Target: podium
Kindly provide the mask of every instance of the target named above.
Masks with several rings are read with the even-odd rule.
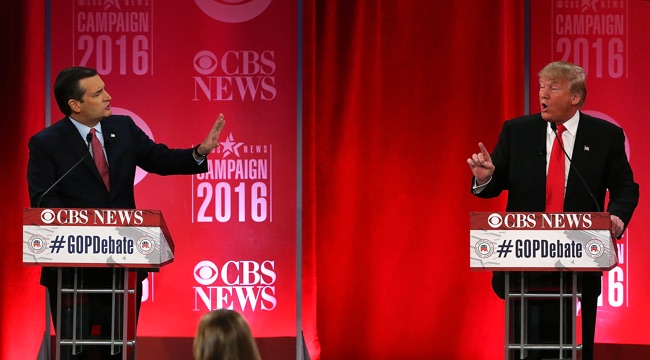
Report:
[[[61,359],[61,347],[66,346],[71,354],[78,354],[86,346],[110,346],[111,355],[122,353],[122,359],[127,360],[129,349],[135,354],[136,336],[136,313],[135,309],[137,280],[133,278],[139,268],[154,271],[174,260],[174,244],[160,210],[113,209],[29,208],[23,210],[23,265],[29,265],[56,268],[57,277],[56,306],[56,330],[55,359]],[[90,337],[83,321],[88,312],[84,299],[92,294],[101,294],[111,297],[111,323],[110,336],[106,338]],[[85,288],[79,280],[85,268],[109,268],[112,272],[111,286],[107,288]],[[67,299],[66,308],[73,319],[62,317],[63,301]],[[63,272],[74,278],[71,284],[63,284]],[[46,337],[49,342],[49,307],[47,303]],[[64,319],[71,320],[69,329],[61,329]]]
[[[618,264],[616,247],[610,235],[611,222],[609,213],[538,213],[474,212],[470,215],[470,270],[505,271],[505,332],[504,352],[506,360],[514,359],[515,351],[519,351],[519,358],[523,359],[528,350],[557,350],[558,358],[563,359],[565,351],[571,351],[571,359],[576,359],[583,345],[577,343],[576,317],[577,313],[577,301],[583,296],[578,290],[578,273],[592,271],[608,271]],[[528,343],[528,311],[529,301],[534,299],[559,300],[559,344]],[[559,280],[559,288],[552,291],[527,288],[525,272],[557,272]],[[565,299],[571,299],[571,343],[563,343],[568,334],[564,334],[565,322],[564,311]],[[519,315],[520,323],[519,330],[513,328],[513,315]],[[569,287],[565,282],[565,273],[571,276]],[[521,272],[517,278],[513,278],[511,272]],[[513,282],[518,282],[518,288],[513,288]],[[518,304],[518,314],[513,312]],[[515,340],[517,334],[519,341]]]

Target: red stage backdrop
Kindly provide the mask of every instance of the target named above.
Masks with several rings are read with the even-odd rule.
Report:
[[[221,111],[227,122],[218,150],[209,156],[209,173],[195,176],[160,177],[138,170],[136,192],[137,207],[162,209],[176,244],[176,261],[149,277],[145,284],[138,333],[142,337],[193,337],[200,316],[212,309],[229,308],[245,313],[255,337],[296,337],[296,250],[297,1],[287,0],[216,1],[211,0],[177,1],[136,0],[114,1],[67,0],[51,2],[51,83],[62,68],[78,65],[96,68],[112,97],[113,114],[129,114],[150,137],[172,147],[190,147],[202,141]],[[63,117],[51,99],[52,123]]]
[[[640,203],[624,237],[618,241],[619,266],[603,275],[603,290],[599,303],[596,336],[596,343],[641,344],[650,344],[647,332],[638,330],[645,328],[650,320],[650,313],[647,308],[646,301],[650,295],[650,287],[646,279],[649,261],[650,244],[643,240],[646,236],[645,219],[650,215],[648,205],[643,199],[644,190],[650,174],[645,162],[648,156],[647,135],[650,130],[646,117],[647,85],[650,81],[650,74],[647,69],[650,58],[650,49],[647,45],[647,37],[650,32],[650,2],[639,0],[552,1],[534,0],[531,7],[531,112],[539,112],[537,72],[550,61],[562,60],[580,64],[587,73],[588,94],[583,112],[600,117],[622,126],[627,137],[627,152],[642,194]]]
[[[309,82],[305,88],[305,173],[310,181],[305,187],[305,242],[312,271],[309,280],[317,299],[309,299],[318,316],[318,339],[325,359],[503,359],[503,303],[491,292],[489,272],[470,272],[466,251],[469,212],[502,210],[504,197],[486,201],[470,196],[466,157],[476,151],[479,140],[492,149],[503,121],[523,113],[523,1],[344,0],[306,0],[310,7],[307,42]],[[211,156],[213,171],[208,177],[142,177],[136,188],[139,207],[162,208],[175,237],[177,261],[162,270],[148,285],[138,333],[144,336],[192,336],[199,315],[218,304],[244,310],[256,336],[295,336],[294,246],[295,230],[295,47],[295,4],[288,0],[272,0],[256,17],[240,22],[225,22],[193,1],[52,0],[52,75],[65,66],[84,64],[99,68],[117,107],[132,114],[157,140],[173,146],[189,146],[200,141],[220,111],[228,118],[221,151]],[[532,112],[538,111],[536,73],[547,62],[566,58],[587,67],[589,94],[584,111],[596,111],[624,126],[628,137],[630,159],[643,193],[649,172],[644,169],[646,124],[642,114],[647,79],[649,1],[552,1],[532,0]],[[20,138],[20,158],[8,157],[7,174],[25,174],[27,140],[40,116],[42,52],[42,1],[28,0],[29,9],[11,11],[2,19],[15,22],[8,54],[17,59],[1,69],[12,87],[8,99],[20,122],[7,121],[1,142],[11,154],[14,138]],[[621,266],[603,277],[604,288],[597,332],[597,342],[649,343],[645,330],[650,314],[642,305],[649,293],[643,279],[649,245],[643,242],[648,207],[643,199],[620,247]],[[22,267],[16,253],[0,264],[2,318],[0,358],[31,358],[42,334],[35,327],[43,319],[33,305],[42,293],[34,269]],[[19,248],[19,211],[27,204],[25,178],[5,176],[3,189],[21,188],[21,196],[7,192],[4,210],[8,248]],[[265,2],[220,0],[204,4],[261,4]],[[52,108],[52,121],[59,120],[59,111]]]

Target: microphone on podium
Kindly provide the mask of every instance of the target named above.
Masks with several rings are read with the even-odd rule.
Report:
[[[87,151],[85,155],[79,160],[66,172],[60,177],[41,195],[37,204],[37,208],[40,208],[41,203],[44,197],[63,179],[74,169],[84,160],[90,155],[90,147],[92,139],[92,134],[89,132],[86,137],[86,140],[88,144]]]

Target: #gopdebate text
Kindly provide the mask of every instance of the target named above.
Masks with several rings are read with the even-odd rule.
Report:
[[[517,240],[508,239],[499,244],[496,251],[499,258],[505,258],[510,254],[514,252],[515,258],[580,258],[583,254],[583,245],[574,241],[564,243],[559,240],[555,241],[556,242],[542,239],[515,239]]]
[[[79,235],[58,235],[51,241],[50,248],[51,253],[59,253],[63,249],[67,249],[68,254],[134,254],[134,239],[120,238],[114,238],[110,236],[107,238],[100,238],[99,236]]]

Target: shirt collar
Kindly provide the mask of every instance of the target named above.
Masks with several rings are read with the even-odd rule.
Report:
[[[577,130],[579,122],[580,115],[580,111],[576,111],[576,113],[568,120],[563,124],[565,127],[567,132],[573,136],[575,137]],[[553,132],[550,126],[550,121],[547,126],[547,134],[552,134]]]
[[[91,128],[77,121],[70,117],[68,117],[72,122],[72,123],[77,129],[84,141],[86,140],[86,136],[89,132]],[[101,123],[100,121],[94,128],[95,128],[98,133],[102,134]]]

